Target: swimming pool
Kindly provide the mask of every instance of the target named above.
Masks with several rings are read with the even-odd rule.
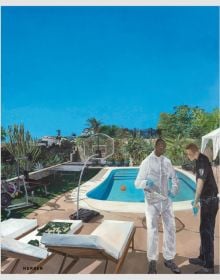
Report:
[[[138,172],[138,168],[124,168],[122,169],[117,169],[113,170],[109,173],[108,177],[93,189],[87,193],[87,197],[93,199],[110,201],[131,202],[144,202],[144,195],[143,190],[135,188],[134,182],[136,178]],[[179,188],[179,192],[173,200],[175,202],[185,201],[192,200],[195,194],[195,182],[189,178],[189,177],[178,171],[176,171],[177,176],[179,179],[180,184]],[[125,186],[126,190],[122,192],[121,187]],[[171,184],[171,181],[168,183]]]

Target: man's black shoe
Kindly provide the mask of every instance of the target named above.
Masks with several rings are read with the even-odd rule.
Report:
[[[165,266],[169,268],[170,268],[173,273],[180,274],[181,272],[181,271],[178,266],[177,266],[173,260],[165,260],[164,263]]]
[[[156,266],[156,262],[157,261],[154,260],[150,261],[149,266],[148,274],[157,274]]]
[[[189,263],[192,264],[197,265],[204,266],[204,264],[205,264],[203,260],[199,258],[189,258]]]
[[[214,268],[206,268],[204,267],[199,270],[194,273],[196,274],[214,274]]]

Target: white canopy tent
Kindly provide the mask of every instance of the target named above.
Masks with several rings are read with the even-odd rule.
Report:
[[[213,159],[214,161],[217,157],[218,153],[220,149],[220,128],[214,130],[207,134],[203,136],[202,135],[201,152],[204,152],[207,145],[210,139],[211,141],[212,139],[213,147]]]

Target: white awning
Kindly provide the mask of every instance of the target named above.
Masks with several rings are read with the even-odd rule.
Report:
[[[213,146],[213,160],[215,160],[217,156],[220,149],[220,128],[217,129],[212,131],[206,135],[202,136],[201,151],[201,152],[205,152],[204,151],[209,140],[212,140]]]

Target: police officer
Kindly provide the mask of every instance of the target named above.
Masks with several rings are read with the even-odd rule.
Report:
[[[203,267],[199,270],[194,273],[199,273],[203,274],[214,273],[214,236],[215,220],[218,209],[218,190],[216,182],[213,173],[211,165],[207,157],[201,153],[200,154],[198,147],[192,143],[186,146],[186,152],[187,156],[191,161],[195,160],[196,164],[196,191],[195,198],[193,204],[194,209],[198,209],[198,205],[199,201],[201,210],[200,215],[200,240],[201,238],[200,255],[196,258],[190,258],[189,261],[192,264],[199,265]]]

